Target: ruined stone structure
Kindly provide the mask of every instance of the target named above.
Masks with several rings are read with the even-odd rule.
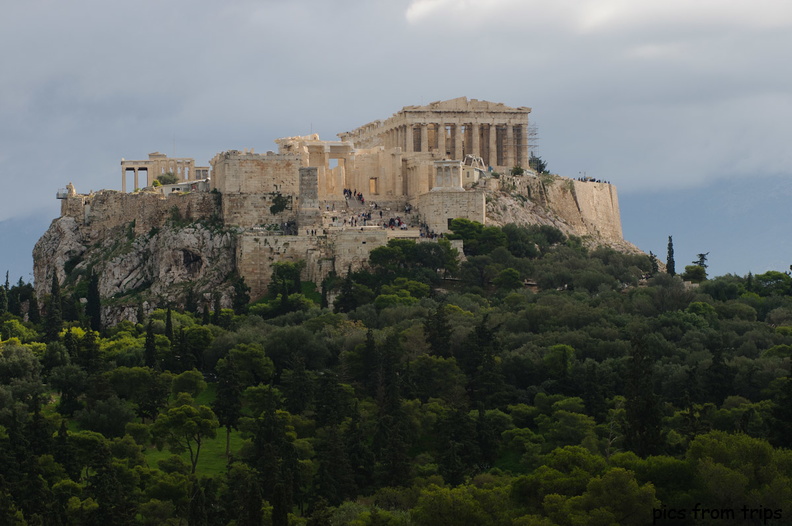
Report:
[[[515,165],[528,166],[528,115],[532,109],[525,107],[511,108],[502,104],[461,97],[453,100],[433,102],[425,106],[408,106],[384,121],[375,121],[350,132],[338,134],[343,141],[352,142],[359,148],[371,148],[380,146],[386,148],[398,148],[406,154],[421,153],[430,155],[435,159],[463,159],[469,155],[481,158],[497,171],[506,170]]]
[[[170,301],[179,301],[187,286],[199,286],[201,294],[221,292],[229,303],[227,276],[233,271],[245,279],[254,298],[266,293],[274,261],[306,261],[306,279],[319,282],[331,272],[342,273],[365,264],[370,251],[397,236],[424,241],[448,231],[450,220],[457,218],[500,224],[511,222],[552,224],[568,234],[587,236],[613,246],[623,242],[615,187],[602,183],[581,182],[528,170],[522,176],[507,175],[513,165],[528,166],[528,109],[464,98],[406,107],[389,118],[338,135],[339,141],[322,141],[317,134],[277,139],[278,151],[259,154],[250,149],[221,151],[210,162],[211,168],[196,167],[192,158],[170,159],[156,152],[145,161],[122,161],[122,192],[109,190],[79,195],[71,184],[57,193],[62,202],[61,215],[34,250],[36,287],[43,296],[54,272],[62,282],[68,271],[99,267],[102,293],[122,298],[149,285],[161,297],[170,295]],[[126,192],[127,171],[134,171],[137,190],[139,172],[146,171],[146,187],[133,194]],[[180,182],[158,191],[151,187],[155,178],[165,172],[173,172]],[[167,262],[167,277],[154,262]],[[112,250],[113,257],[91,251]],[[204,227],[187,226],[201,220]]]
[[[122,173],[122,192],[127,192],[127,174],[132,171],[134,178],[134,189],[140,189],[139,176],[141,172],[146,173],[145,186],[151,186],[156,178],[166,173],[171,173],[175,175],[178,181],[193,181],[209,178],[209,167],[196,167],[193,158],[169,158],[164,154],[157,152],[149,154],[148,160],[134,161],[121,160]]]

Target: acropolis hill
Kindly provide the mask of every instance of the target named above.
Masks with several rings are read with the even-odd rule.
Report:
[[[305,279],[318,283],[332,272],[342,274],[366,264],[369,251],[399,237],[429,243],[447,231],[451,219],[464,218],[488,224],[523,223],[551,224],[568,234],[584,237],[591,244],[603,244],[630,251],[636,249],[623,241],[616,189],[612,185],[537,173],[529,168],[529,108],[463,98],[406,107],[387,119],[374,121],[328,141],[312,135],[276,139],[277,152],[256,153],[249,149],[218,152],[207,167],[196,166],[192,158],[173,159],[156,152],[143,161],[121,160],[121,191],[107,190],[80,195],[72,184],[57,193],[62,202],[61,217],[55,220],[34,249],[35,286],[41,298],[48,293],[53,273],[63,285],[76,284],[91,266],[100,276],[100,291],[108,319],[134,319],[137,306],[143,302],[150,309],[167,302],[183,304],[189,288],[205,300],[218,292],[227,306],[231,296],[230,276],[242,276],[254,299],[266,292],[274,261],[306,261]],[[176,175],[177,183],[157,186],[156,179],[167,172]],[[128,178],[135,184],[128,193]]]

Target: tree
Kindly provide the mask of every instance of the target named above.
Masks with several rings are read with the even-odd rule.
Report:
[[[174,377],[172,381],[171,388],[174,395],[178,395],[180,393],[186,393],[193,397],[197,397],[202,392],[206,389],[207,385],[201,373],[195,369],[184,371],[184,372]]]
[[[654,391],[653,369],[654,365],[651,354],[650,345],[656,341],[657,336],[653,335],[647,336],[640,335],[633,341],[628,368],[627,387],[626,385],[627,397],[625,405],[626,413],[626,422],[625,443],[626,447],[642,457],[659,453],[663,443],[663,434],[661,424],[662,415],[660,405],[660,400]]]
[[[447,357],[451,355],[450,339],[451,339],[451,327],[449,322],[445,303],[441,303],[424,323],[424,332],[427,342],[430,346],[434,354],[443,357]]]
[[[676,275],[675,267],[673,243],[672,236],[668,236],[667,257],[667,264],[666,262],[667,273],[672,276]]]
[[[158,181],[163,185],[170,185],[174,184],[178,182],[178,177],[172,173],[174,172],[167,172],[157,177],[157,181]]]
[[[101,309],[101,299],[99,291],[99,281],[98,276],[91,267],[88,280],[88,287],[86,309],[86,313],[90,321],[90,328],[95,331],[101,332],[102,328]]]
[[[170,409],[160,414],[152,427],[152,434],[159,448],[166,445],[170,451],[176,454],[185,451],[189,452],[191,464],[191,473],[195,473],[202,445],[205,439],[215,437],[219,423],[215,414],[208,406],[195,407],[188,403]]]
[[[706,263],[709,252],[705,253],[703,253],[697,254],[697,259],[692,262],[693,264],[701,267],[705,269],[709,266]]]
[[[60,286],[57,278],[57,274],[53,272],[50,297],[47,306],[47,312],[45,320],[45,339],[49,342],[59,340],[59,334],[63,325]]]
[[[166,314],[165,335],[170,341],[172,344],[174,341],[174,331],[172,319],[172,315],[170,306],[168,306]]]
[[[8,278],[6,278],[6,286],[0,286],[0,316],[4,315],[8,310],[8,292],[7,284]]]
[[[695,283],[699,283],[707,279],[706,268],[698,265],[687,265],[684,272],[680,277],[685,281],[689,281]]]
[[[544,174],[549,173],[547,169],[547,163],[538,156],[534,155],[532,151],[529,160],[529,167],[536,171],[537,173]]]
[[[250,302],[250,287],[245,282],[244,277],[238,276],[233,280],[233,293],[232,306],[235,314],[243,314],[245,313]]]
[[[216,368],[218,379],[216,389],[216,398],[212,404],[212,408],[218,419],[219,425],[226,428],[226,458],[229,458],[230,446],[230,435],[231,429],[236,429],[242,412],[242,400],[243,386],[237,366],[233,356],[218,360]]]
[[[523,287],[523,283],[517,270],[513,268],[506,268],[499,272],[497,276],[493,280],[493,284],[500,289],[507,291],[518,289]]]
[[[153,329],[153,323],[151,319],[149,319],[146,329],[146,333],[144,349],[144,358],[145,366],[154,369],[158,369],[159,367],[157,357],[156,341]]]

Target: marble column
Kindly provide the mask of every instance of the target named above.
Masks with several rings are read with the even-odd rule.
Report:
[[[420,142],[421,140],[420,149],[421,152],[428,152],[430,151],[428,143],[428,123],[421,123],[420,126]]]
[[[408,153],[413,152],[414,143],[413,138],[413,129],[412,124],[407,124],[405,127],[405,152]]]
[[[134,170],[134,189],[132,190],[135,190],[139,188],[138,179],[138,170],[136,167]]]
[[[505,156],[504,160],[505,166],[510,168],[514,166],[515,162],[515,155],[516,151],[514,138],[513,123],[507,123],[506,128],[506,138],[504,142],[504,150]]]
[[[493,167],[497,165],[497,129],[495,124],[489,124],[489,148],[488,157],[487,161],[488,165]]]
[[[477,123],[472,123],[472,136],[471,153],[472,155],[481,157],[480,132],[481,126]]]
[[[122,169],[122,193],[126,193],[126,170],[123,166]]]
[[[437,140],[439,153],[441,159],[446,159],[446,129],[444,123],[438,123],[437,126],[437,130],[436,134],[438,139]]]
[[[453,145],[452,158],[455,159],[462,159],[462,148],[461,144],[462,126],[460,123],[455,123],[453,130],[453,134],[452,141]]]
[[[525,124],[518,125],[520,132],[518,155],[517,163],[522,167],[527,168],[528,166],[528,126],[529,125]]]

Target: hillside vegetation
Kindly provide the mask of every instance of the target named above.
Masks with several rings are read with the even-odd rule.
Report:
[[[792,415],[792,277],[780,272],[706,279],[696,286],[659,271],[654,258],[586,247],[552,227],[488,227],[457,219],[452,237],[464,238],[466,254],[461,263],[450,244],[396,240],[371,252],[369,268],[315,284],[302,282],[300,263],[276,264],[269,297],[248,306],[240,283],[235,311],[192,302],[184,312],[157,309],[141,323],[101,327],[90,280],[78,290],[53,284],[49,297],[37,299],[29,284],[0,287],[0,524],[97,525],[505,525],[788,524],[792,515]]]

